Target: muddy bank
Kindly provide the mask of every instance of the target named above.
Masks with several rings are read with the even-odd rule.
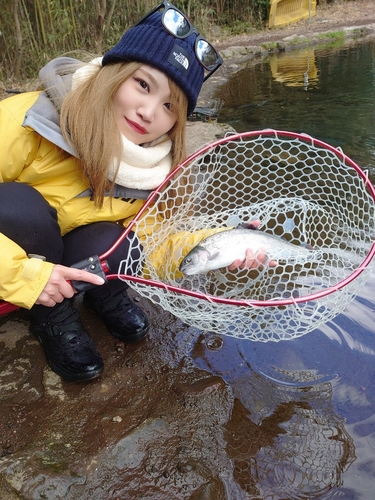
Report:
[[[126,346],[110,337],[105,328],[91,313],[81,309],[83,320],[102,354],[106,368],[101,378],[90,383],[76,384],[64,382],[47,367],[39,345],[28,332],[27,313],[19,312],[2,321],[0,370],[1,376],[0,453],[0,499],[5,500],[27,499],[112,500],[134,500],[139,498],[154,500],[228,500],[254,498],[295,498],[302,492],[319,495],[341,484],[341,475],[356,457],[353,442],[344,427],[344,421],[334,413],[331,402],[332,388],[329,383],[298,389],[277,386],[252,372],[239,358],[236,370],[237,383],[233,387],[222,378],[198,367],[200,360],[210,361],[210,351],[215,357],[238,356],[229,346],[221,352],[223,345],[219,338],[189,327],[150,303],[143,303],[152,323],[150,336],[138,345]],[[270,486],[273,482],[280,496],[273,496]]]
[[[232,397],[228,386],[220,379],[193,367],[189,355],[192,346],[200,337],[200,333],[186,327],[169,315],[149,304],[143,304],[150,316],[152,327],[150,336],[139,345],[128,347],[111,338],[103,325],[86,311],[82,311],[82,317],[103,356],[106,369],[101,379],[85,384],[65,383],[46,366],[44,357],[38,344],[28,332],[27,314],[22,311],[2,320],[0,342],[1,348],[0,371],[1,375],[0,454],[0,496],[2,500],[21,498],[30,499],[124,499],[147,498],[154,499],[203,498],[199,492],[208,491],[219,481],[220,471],[225,471],[230,465],[221,444],[223,438],[221,426],[229,417]],[[215,491],[221,491],[216,484]]]

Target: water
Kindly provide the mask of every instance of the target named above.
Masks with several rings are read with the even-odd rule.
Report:
[[[269,128],[299,132],[303,132],[340,148],[363,168],[368,168],[371,174],[375,174],[375,40],[370,42],[353,44],[340,49],[328,49],[310,48],[299,51],[287,53],[243,70],[234,75],[226,85],[222,87],[218,96],[225,100],[225,104],[220,115],[220,120],[231,125],[239,132]]]
[[[344,312],[318,330],[297,340],[265,344],[206,334],[203,346],[195,356],[196,365],[223,377],[231,387],[235,398],[232,419],[237,425],[228,424],[227,451],[235,466],[228,498],[286,499],[335,498],[350,500],[374,498],[375,452],[375,278],[374,271],[358,297],[347,306]],[[234,75],[217,95],[226,101],[219,120],[230,124],[239,132],[269,128],[306,133],[341,149],[375,179],[375,41],[366,41],[334,49],[318,48],[289,53],[249,67]]]

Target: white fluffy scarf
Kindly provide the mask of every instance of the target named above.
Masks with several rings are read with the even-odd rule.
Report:
[[[143,147],[136,145],[122,135],[123,151],[117,176],[115,176],[118,163],[115,159],[108,173],[109,180],[113,181],[122,186],[137,189],[147,190],[156,188],[165,178],[171,170],[172,160],[170,152],[172,144],[170,140],[155,145],[151,143]]]
[[[115,158],[108,174],[108,179],[115,182],[120,185],[128,188],[146,190],[155,189],[165,178],[171,170],[172,162],[171,148],[173,143],[169,140],[160,143],[165,137],[141,146],[134,144],[122,135],[123,149],[122,156],[119,161]],[[74,73],[72,81],[72,90],[74,90],[82,83],[98,71],[101,67],[102,58],[96,58],[88,64],[80,68]],[[119,168],[116,176],[117,166],[119,165]]]

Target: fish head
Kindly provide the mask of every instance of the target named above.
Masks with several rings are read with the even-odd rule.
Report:
[[[182,261],[179,267],[179,269],[183,274],[188,275],[192,275],[207,271],[207,264],[210,259],[210,252],[205,248],[198,245],[190,251]]]

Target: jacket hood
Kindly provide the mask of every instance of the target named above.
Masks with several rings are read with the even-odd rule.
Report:
[[[43,89],[34,105],[26,112],[23,126],[28,126],[45,138],[58,146],[70,154],[78,156],[71,145],[67,143],[62,135],[59,122],[60,118],[59,111],[64,98],[71,88],[72,80],[72,73],[83,64],[80,60],[67,57],[59,57],[51,61],[39,71],[39,76]]]
[[[67,57],[60,57],[52,60],[40,70],[39,77],[44,90],[40,93],[38,99],[26,113],[23,123],[23,127],[29,127],[46,139],[68,153],[77,158],[79,157],[73,146],[66,141],[61,132],[60,125],[60,109],[65,96],[71,90],[73,79],[73,75],[81,66],[86,67],[85,63],[76,59]],[[147,199],[151,191],[149,186],[125,186],[115,183],[111,192],[113,196],[123,198]],[[83,192],[80,196],[91,196],[92,193],[90,189]],[[164,177],[170,170],[170,161],[166,169]]]

